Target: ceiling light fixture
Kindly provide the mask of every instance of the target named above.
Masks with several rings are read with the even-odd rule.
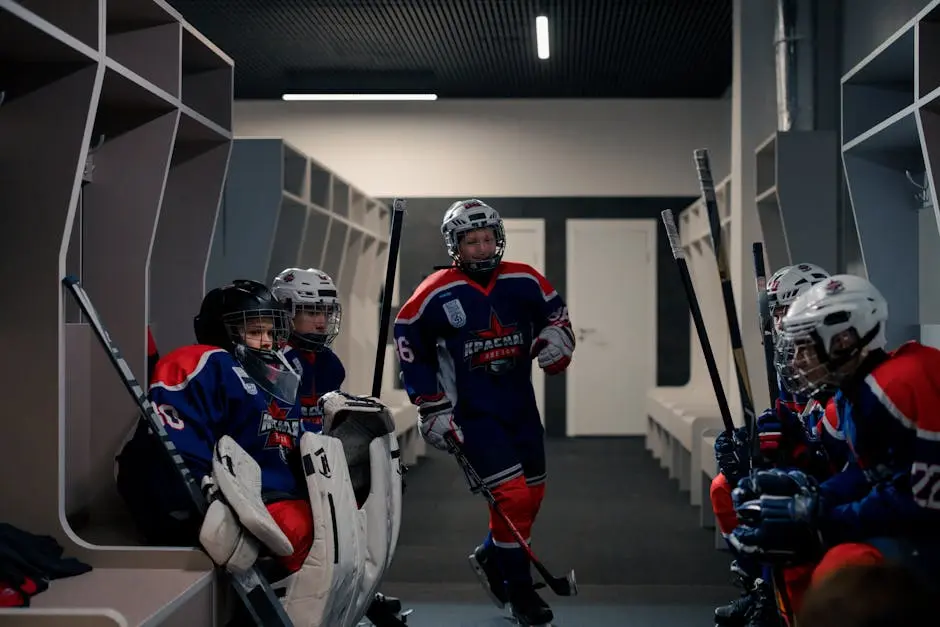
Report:
[[[283,101],[433,101],[437,100],[437,95],[432,93],[404,93],[400,94],[390,93],[385,94],[355,93],[286,93],[281,96]]]
[[[538,58],[542,60],[548,59],[550,55],[549,48],[549,35],[548,20],[547,16],[541,15],[536,18],[536,28],[537,50]]]

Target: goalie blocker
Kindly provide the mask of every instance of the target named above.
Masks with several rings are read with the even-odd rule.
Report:
[[[303,471],[306,479],[314,524],[312,548],[298,571],[272,584],[295,627],[351,627],[358,624],[370,606],[394,554],[400,529],[401,483],[400,455],[393,421],[387,408],[375,399],[331,392],[319,399],[324,418],[322,434],[303,433],[299,445]],[[200,531],[200,542],[215,562],[234,572],[242,572],[254,563],[260,552],[259,542],[274,555],[290,555],[292,546],[262,503],[259,465],[228,436],[221,438],[215,448],[212,477],[203,482],[212,503]]]

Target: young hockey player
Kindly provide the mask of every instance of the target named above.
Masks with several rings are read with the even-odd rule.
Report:
[[[910,341],[891,353],[886,351],[885,326],[889,315],[886,301],[868,280],[852,275],[836,275],[815,286],[795,301],[782,322],[781,341],[791,345],[797,392],[808,395],[826,387],[836,390],[833,400],[838,424],[826,427],[845,438],[851,458],[845,469],[821,483],[799,470],[762,472],[741,482],[733,495],[742,523],[731,533],[732,542],[742,551],[763,560],[816,564],[802,580],[788,577],[788,590],[796,611],[808,586],[843,566],[888,561],[903,563],[936,580],[940,577],[940,503],[936,486],[940,471],[940,423],[936,409],[940,403],[940,351]]]
[[[788,467],[806,465],[812,455],[810,449],[816,425],[823,411],[824,402],[793,393],[790,388],[787,361],[778,355],[775,360],[780,398],[774,399],[774,407],[765,410],[756,420],[763,464]],[[732,490],[749,470],[746,429],[742,428],[731,437],[725,431],[716,438],[715,451],[719,474],[712,480],[710,498],[719,529],[726,538],[739,523],[731,498]],[[730,566],[735,582],[743,591],[742,596],[729,604],[716,608],[714,615],[716,624],[723,627],[742,627],[748,624],[758,624],[776,610],[773,600],[773,591],[768,578],[763,576],[761,565],[740,555]],[[825,270],[813,264],[805,263],[779,268],[767,281],[767,298],[776,336],[782,318],[797,297],[830,275]]]
[[[306,487],[299,484],[290,453],[296,444],[301,413],[296,401],[300,376],[287,362],[282,351],[290,335],[290,317],[262,283],[241,280],[207,293],[194,323],[197,344],[180,347],[161,358],[155,367],[148,395],[170,437],[195,478],[211,476],[214,445],[223,434],[231,437],[263,468],[263,494],[276,521],[293,532],[290,539],[296,553],[284,563],[287,570],[296,570],[311,542],[310,506],[305,503]],[[138,452],[156,446],[143,423],[119,459],[119,484],[132,488],[122,491],[133,503],[143,530],[157,543],[191,543],[202,522],[180,514],[191,509],[187,496],[174,488],[180,481],[147,476],[146,461],[155,457]]]
[[[325,273],[316,269],[287,268],[277,275],[272,282],[271,292],[292,315],[293,327],[289,348],[286,354],[289,361],[302,375],[299,391],[305,430],[319,432],[322,427],[322,417],[318,403],[319,397],[328,392],[340,389],[345,379],[344,365],[330,347],[340,331],[342,316],[342,309],[334,281]]]
[[[323,425],[322,406],[319,401],[323,395],[340,389],[345,379],[345,368],[331,346],[341,329],[342,308],[336,287],[331,277],[318,269],[287,268],[278,274],[272,282],[271,292],[292,315],[293,329],[286,358],[301,374],[299,393],[304,432],[320,433]],[[405,624],[400,616],[401,604],[398,599],[377,594],[366,615],[376,627],[394,627]],[[356,501],[365,500],[365,495],[359,494]]]
[[[320,398],[326,436],[304,431],[296,396],[300,375],[291,368],[282,352],[291,333],[290,315],[262,283],[240,280],[208,292],[194,321],[197,344],[177,349],[159,360],[148,395],[181,457],[207,493],[211,502],[204,517],[193,512],[185,491],[143,423],[120,457],[118,483],[132,511],[155,543],[163,543],[167,527],[177,530],[174,545],[192,546],[196,539],[217,564],[238,573],[271,553],[277,564],[262,563],[292,622],[296,627],[351,627],[362,617],[388,564],[397,536],[397,510],[401,488],[395,471],[398,449],[390,412],[376,400],[331,393]],[[363,493],[361,507],[356,496]]]
[[[528,539],[544,494],[546,471],[542,425],[531,381],[531,363],[534,358],[548,375],[561,373],[570,363],[575,344],[565,303],[547,280],[529,265],[502,261],[506,242],[502,218],[493,208],[476,199],[455,202],[446,212],[440,229],[453,265],[426,278],[399,311],[393,330],[406,392],[418,408],[420,432],[430,445],[449,451],[448,439],[453,438],[523,536]],[[490,512],[490,532],[470,556],[471,565],[498,608],[510,602],[514,615],[525,625],[540,625],[550,622],[554,614],[534,589],[528,559],[498,516]]]

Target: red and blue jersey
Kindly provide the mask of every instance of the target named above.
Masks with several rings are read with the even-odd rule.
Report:
[[[149,391],[150,401],[163,421],[168,435],[197,480],[211,472],[213,450],[217,440],[224,435],[232,437],[262,468],[262,493],[283,497],[291,495],[305,496],[306,486],[300,486],[289,461],[291,452],[296,447],[301,428],[299,404],[288,406],[276,400],[253,381],[229,352],[212,346],[188,345],[177,349],[166,355],[157,363]]]
[[[876,536],[934,534],[940,526],[940,366],[940,351],[909,341],[892,354],[870,357],[855,381],[838,392],[833,400],[835,412],[828,413],[824,427],[830,436],[843,438],[852,456],[845,470],[823,484],[820,490],[828,504],[825,520],[843,537],[860,538]]]
[[[483,286],[456,267],[439,270],[423,281],[399,311],[394,326],[394,336],[406,391],[414,404],[439,399],[446,394],[454,404],[455,419],[459,422],[487,417],[510,423],[540,421],[531,380],[532,359],[530,349],[534,338],[549,324],[570,328],[567,306],[545,277],[527,264],[502,262]]]
[[[289,348],[285,354],[285,358],[301,375],[299,390],[299,399],[303,424],[303,431],[318,433],[322,431],[322,414],[318,402],[320,397],[329,392],[339,390],[344,382],[346,374],[344,366],[338,356],[328,347],[315,352]]]

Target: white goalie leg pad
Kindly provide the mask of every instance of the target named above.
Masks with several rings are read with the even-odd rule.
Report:
[[[239,523],[261,543],[270,549],[277,556],[290,556],[293,552],[293,548],[289,540],[271,516],[262,500],[261,493],[261,470],[258,464],[235,440],[228,436],[222,436],[217,442],[213,454],[212,477],[226,504],[237,518]],[[225,520],[224,513],[218,520]]]
[[[361,509],[365,519],[365,547],[364,572],[359,593],[354,621],[348,624],[355,625],[364,616],[376,594],[391,560],[394,547],[397,543],[397,535],[400,528],[401,482],[400,457],[396,438],[393,433],[372,440],[369,446],[370,468],[370,491]]]
[[[287,588],[282,600],[285,610],[295,627],[342,627],[354,608],[362,577],[364,548],[361,539],[365,521],[358,510],[342,444],[338,439],[319,434],[305,433],[300,440],[300,452],[310,498],[314,528],[314,539],[311,549],[300,570],[274,586]]]
[[[394,463],[394,472],[392,476],[392,486],[390,491],[392,499],[390,510],[390,516],[392,512],[395,516],[391,516],[392,524],[391,540],[386,568],[390,566],[393,559],[399,538],[401,523],[401,510],[403,486],[403,477],[404,469],[401,457],[401,453],[398,440],[396,435],[393,433],[389,435],[390,447],[390,453]]]

